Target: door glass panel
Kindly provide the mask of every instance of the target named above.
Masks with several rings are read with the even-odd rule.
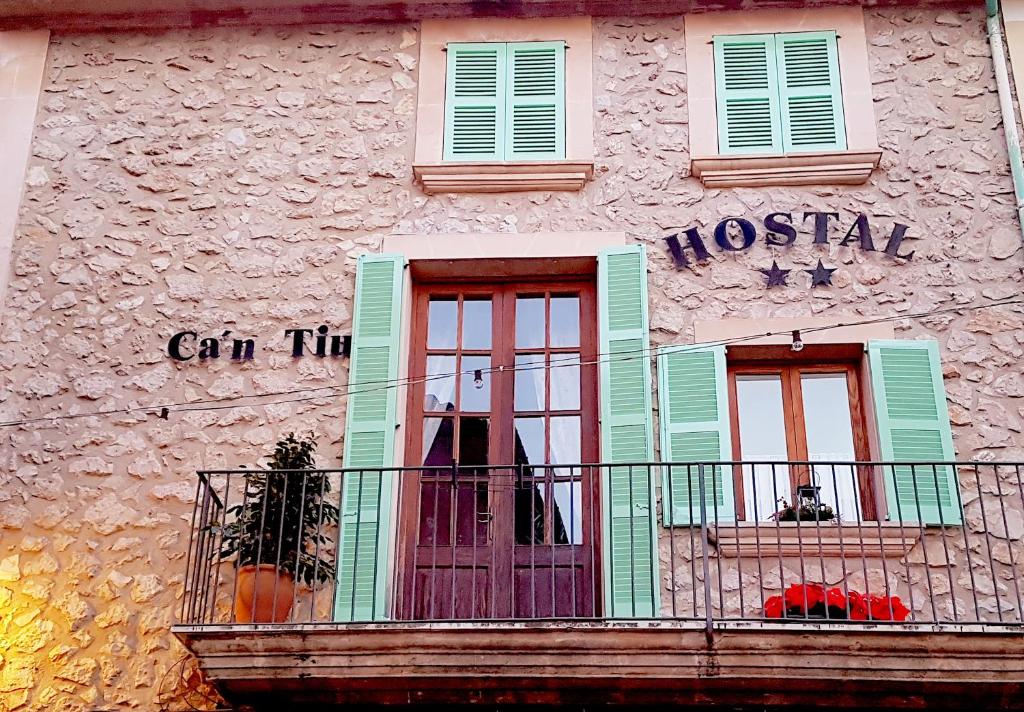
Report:
[[[424,418],[423,437],[423,449],[424,455],[423,462],[424,466],[450,466],[454,461],[454,418],[434,418]]]
[[[516,302],[515,331],[515,348],[542,348],[545,344],[545,297],[517,297]]]
[[[581,454],[580,416],[552,416],[550,420],[550,464],[580,464]],[[569,469],[561,468],[555,472],[560,476],[569,476]]]
[[[456,545],[482,544],[487,541],[488,505],[488,472],[483,466],[488,465],[489,423],[488,418],[472,417],[461,417],[459,425],[458,473],[456,477],[455,518]]]
[[[491,410],[491,356],[463,356],[461,364],[461,381],[460,396],[461,400],[459,410],[463,412],[486,412]]]
[[[462,348],[476,350],[487,350],[491,349],[492,323],[492,304],[490,299],[466,299],[463,305]]]
[[[449,298],[432,298],[429,302],[427,347],[433,349],[452,349],[456,347],[457,327],[457,311],[458,305],[455,297]]]
[[[551,379],[551,410],[578,410],[580,406],[580,354],[572,354],[560,353],[552,355],[552,362],[550,371]]]
[[[524,474],[528,476],[535,474],[539,476],[543,474],[540,469],[534,470],[531,466],[545,465],[545,423],[543,418],[539,417],[531,418],[515,418],[515,465],[524,465]]]
[[[801,386],[808,454],[809,461],[852,461],[856,460],[847,378],[845,373],[802,373]],[[814,484],[820,487],[819,496],[822,502],[833,507],[840,519],[857,520],[859,512],[859,491],[856,468],[846,465],[812,466]]]
[[[455,376],[442,374],[453,374],[456,369],[456,356],[428,356],[426,360],[426,374],[424,404],[424,411],[451,411],[455,409]]]
[[[785,462],[788,456],[781,376],[774,374],[762,375],[737,375],[736,385],[741,455],[744,460],[778,461],[783,464],[757,464],[743,466],[746,520],[766,520],[782,508],[781,500],[790,501],[789,469]]]
[[[542,354],[522,354],[515,357],[514,406],[516,411],[539,411],[545,409],[545,384],[546,370],[544,366],[546,357]]]
[[[555,481],[553,488],[554,492],[553,507],[554,516],[553,529],[553,535],[556,544],[582,544],[582,505],[581,496],[582,492],[581,483],[577,481]]]
[[[580,342],[579,324],[580,320],[579,298],[574,296],[553,296],[551,300],[550,314],[551,326],[551,347],[567,347],[578,346]]]

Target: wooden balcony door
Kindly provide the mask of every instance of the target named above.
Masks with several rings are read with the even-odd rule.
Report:
[[[407,465],[418,469],[406,471],[401,489],[400,593],[397,609],[401,618],[424,620],[587,617],[597,614],[598,471],[579,466],[597,459],[596,311],[593,284],[584,281],[508,283],[496,285],[418,285],[415,293],[408,415]]]

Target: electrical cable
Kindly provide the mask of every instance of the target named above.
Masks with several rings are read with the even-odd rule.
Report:
[[[399,378],[364,382],[358,385],[371,387],[353,389],[349,386],[335,386],[329,385],[256,394],[247,394],[184,402],[167,403],[71,414],[43,416],[0,422],[0,428],[21,426],[39,422],[53,422],[88,417],[97,417],[142,412],[149,413],[165,411],[184,412],[213,411],[244,407],[256,407],[319,400],[338,395],[349,396],[392,389],[477,373],[515,372],[592,365],[614,361],[628,361],[673,345],[652,346],[609,354],[599,354],[594,360],[582,361],[576,356],[551,359],[544,363],[471,369],[431,375],[420,378]],[[1024,299],[1006,299],[978,305],[964,306],[915,313],[873,318],[864,320],[801,328],[803,334],[910,319],[922,319],[950,313],[961,313],[991,308],[1024,304]],[[769,332],[685,345],[693,349],[732,345],[762,338],[790,335],[791,329]],[[326,390],[331,392],[291,399],[237,404],[233,401],[313,392]]]

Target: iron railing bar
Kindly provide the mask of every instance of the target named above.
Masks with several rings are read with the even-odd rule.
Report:
[[[709,576],[709,543],[706,504],[704,493],[706,489],[704,464],[698,463],[698,488],[700,500],[702,554],[705,613],[705,634],[709,643],[713,640],[714,627],[712,599]]]
[[[948,580],[950,587],[950,597],[954,622],[958,621],[957,598],[957,590],[953,577],[948,545],[946,534],[946,529],[943,512],[942,500],[937,468],[934,464],[931,469],[935,486],[936,500],[939,517],[939,522],[940,528],[938,534],[941,539],[943,547]],[[954,469],[951,476],[958,479],[958,472]]]
[[[1018,579],[1016,575],[1016,567],[1010,535],[1010,530],[1006,513],[1006,509],[1003,495],[999,471],[999,464],[993,462],[992,466],[994,479],[995,479],[1003,524],[1003,528],[1007,549],[1007,553],[1010,563],[1011,579],[1013,583],[1017,602],[1017,611],[1021,611],[1021,591]],[[996,572],[993,570],[993,584],[996,588],[996,583],[995,576]]]
[[[998,591],[998,582],[996,578],[996,571],[992,548],[992,535],[989,529],[988,517],[985,508],[984,497],[981,486],[980,470],[976,467],[976,474],[975,479],[984,532],[983,535],[988,555],[989,567],[989,571],[992,581],[993,591],[996,601],[996,610],[999,622],[1003,622],[1001,606],[1001,602]],[[977,595],[976,588],[973,593],[976,598]]]
[[[196,517],[199,509],[198,505],[203,485],[207,480],[201,471],[197,478],[195,493],[195,500],[196,504],[193,508],[189,532],[189,539],[186,552],[185,575],[186,579],[180,614],[183,620],[193,622],[191,612],[191,603],[196,593],[195,588],[200,582],[190,577],[192,551],[196,533]],[[190,611],[186,618],[186,610]],[[198,546],[196,553],[198,557]]]

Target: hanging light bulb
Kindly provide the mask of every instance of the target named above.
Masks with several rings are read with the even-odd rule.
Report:
[[[804,344],[801,338],[800,330],[794,330],[792,333],[792,339],[791,350],[794,352],[799,352],[803,350]]]
[[[475,389],[479,390],[483,388],[484,382],[482,373],[482,369],[478,369],[474,371],[474,385]]]

